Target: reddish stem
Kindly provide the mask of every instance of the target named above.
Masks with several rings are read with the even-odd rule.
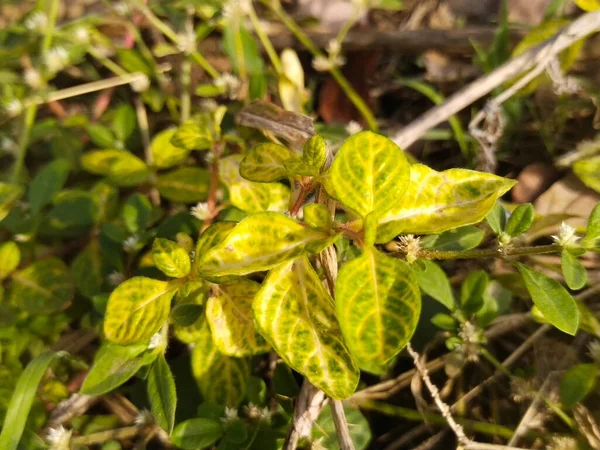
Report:
[[[290,213],[292,216],[296,216],[308,196],[312,191],[314,187],[314,182],[310,182],[310,183],[305,185],[301,185],[300,191],[296,200],[294,204],[290,209]]]

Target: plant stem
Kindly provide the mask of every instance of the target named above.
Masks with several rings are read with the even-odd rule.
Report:
[[[446,251],[423,249],[419,250],[417,257],[422,259],[439,260],[473,259],[480,258],[503,258],[509,256],[517,256],[536,255],[552,253],[559,253],[562,249],[561,245],[553,244],[548,245],[534,246],[515,248],[509,248],[502,251],[495,249],[480,249],[457,251]],[[395,243],[390,244],[395,246]],[[397,253],[402,255],[402,252]]]
[[[182,62],[181,75],[181,82],[182,86],[181,95],[181,104],[180,123],[182,124],[186,122],[190,117],[191,105],[191,96],[190,91],[191,87],[191,61],[187,58]]]
[[[110,440],[127,439],[135,437],[141,431],[141,427],[137,426],[130,426],[116,429],[103,431],[83,436],[77,436],[72,439],[72,443],[78,445],[85,445],[100,444]]]
[[[337,67],[332,67],[329,72],[364,118],[369,128],[374,131],[377,131],[377,123],[375,118],[368,106]],[[268,0],[261,0],[263,4],[270,8],[278,17],[281,21],[307,50],[315,57],[326,57],[296,23],[283,9],[279,3],[274,4]]]
[[[254,30],[262,44],[277,74],[280,75],[283,73],[282,63],[268,36],[264,31],[261,26],[255,10],[251,2],[248,13],[250,19],[253,26]]]

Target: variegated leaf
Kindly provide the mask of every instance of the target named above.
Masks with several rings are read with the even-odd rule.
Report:
[[[198,271],[200,275],[207,276],[240,275],[271,269],[279,264],[299,256],[307,252],[316,253],[333,242],[337,238],[322,231],[306,228],[292,219],[284,215],[270,212],[264,212],[251,215],[240,222],[227,236],[222,242],[204,254],[198,262]]]
[[[204,318],[199,326],[198,338],[195,342],[191,357],[192,371],[205,401],[235,407],[245,398],[248,377],[250,376],[250,366],[247,359],[230,357],[220,353],[213,342],[210,329]]]
[[[515,181],[494,175],[465,169],[451,169],[440,173],[422,164],[413,164],[410,169],[410,183],[404,195],[399,199],[394,199],[393,207],[380,218],[377,236],[377,243],[387,242],[400,233],[434,234],[443,232],[461,226],[473,224],[483,220],[494,205],[496,200],[515,185]]]
[[[261,333],[288,365],[308,378],[311,383],[335,399],[343,399],[348,397],[355,391],[359,378],[359,372],[342,337],[340,327],[336,318],[334,301],[310,264],[307,257],[301,257],[293,261],[289,261],[270,271],[253,303],[254,316]]]
[[[212,289],[213,295],[208,301],[206,307],[206,316],[213,335],[213,340],[219,351],[225,355],[238,357],[264,353],[269,350],[269,346],[264,339],[256,330],[252,310],[252,302],[261,285],[251,280],[241,280],[237,283],[226,285],[213,285]]]
[[[321,135],[316,135],[307,140],[303,148],[302,160],[308,165],[314,168],[318,171],[322,169],[327,159],[327,145],[324,139]]]
[[[221,160],[219,166],[219,171],[222,181],[229,187],[230,203],[243,211],[248,212],[272,211],[283,212],[287,210],[290,196],[290,191],[288,187],[280,183],[263,183],[248,181],[240,175],[240,164],[242,160],[242,155],[232,155]]]
[[[189,154],[189,150],[172,144],[172,139],[176,132],[174,129],[167,129],[155,135],[152,141],[150,150],[152,155],[153,165],[160,169],[173,167],[185,161]]]
[[[290,151],[286,148],[280,145],[272,143],[264,143],[256,146],[247,152],[240,164],[239,168],[239,172],[241,176],[248,180],[258,182],[272,182],[287,177],[288,173],[284,166],[284,162],[292,157]]]
[[[410,166],[402,150],[389,139],[371,132],[367,131],[357,133],[346,140],[339,150],[323,181],[327,192],[348,208],[364,218],[370,213],[380,216],[387,211],[402,196],[408,184]]]
[[[373,248],[366,248],[361,256],[342,265],[336,284],[336,309],[341,328],[351,353],[360,368],[371,373],[380,374],[385,371],[390,360],[396,356],[408,342],[416,329],[421,307],[421,298],[418,283],[409,265],[404,262],[380,253]]]
[[[171,299],[175,293],[177,285],[144,277],[134,277],[120,284],[111,294],[108,301],[104,323],[104,332],[107,339],[112,342],[123,345],[127,345],[147,341],[158,331],[167,320],[170,308]]]
[[[192,305],[201,306],[205,304],[208,298],[208,284],[199,279],[194,279],[188,281],[178,289],[175,298],[176,306],[185,305]],[[176,321],[173,325],[173,329],[175,337],[186,344],[194,343],[202,338],[203,328],[206,321],[203,313],[194,323],[185,326],[179,325]]]

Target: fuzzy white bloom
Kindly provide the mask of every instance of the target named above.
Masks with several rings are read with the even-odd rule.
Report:
[[[469,361],[478,361],[479,357],[479,345],[482,341],[480,331],[475,325],[468,321],[461,325],[458,334],[459,337],[462,341],[462,345],[461,349],[465,357]]]
[[[129,5],[125,1],[121,1],[114,4],[113,7],[116,13],[122,16],[129,15],[130,11]]]
[[[30,30],[34,30],[39,32],[43,32],[46,30],[48,23],[48,19],[45,13],[41,12],[42,11],[37,11],[27,18],[24,23],[25,27]]]
[[[330,56],[336,56],[340,54],[341,50],[341,46],[340,42],[336,39],[330,39],[327,45],[327,51]]]
[[[151,424],[154,420],[151,414],[148,410],[144,409],[140,410],[134,420],[134,424],[139,427]]]
[[[70,450],[70,443],[72,432],[72,430],[66,430],[61,424],[58,427],[50,429],[46,437],[46,441],[50,444],[50,450]]]
[[[271,410],[267,407],[263,407],[259,412],[259,420],[266,423],[270,423],[271,422],[272,414]]]
[[[3,136],[0,140],[0,152],[3,153],[7,153],[11,154],[15,151],[17,147],[15,142],[11,139],[9,137]]]
[[[108,283],[112,286],[116,286],[125,281],[125,275],[121,272],[115,270],[108,275],[107,278]]]
[[[363,130],[362,126],[357,122],[353,120],[352,120],[346,125],[345,129],[348,135],[353,135]]]
[[[205,99],[200,102],[200,106],[202,110],[209,112],[211,112],[215,111],[218,107],[218,106],[217,102],[213,99]]]
[[[547,446],[547,450],[578,450],[579,447],[577,442],[574,438],[567,436],[555,436]]]
[[[235,408],[225,407],[224,415],[221,419],[222,422],[227,424],[237,420],[238,416],[238,412],[237,408]]]
[[[251,0],[229,0],[224,5],[222,11],[222,17],[227,20],[232,20],[241,18],[248,15],[250,11],[251,7]]]
[[[196,50],[196,35],[192,29],[188,32],[183,32],[178,34],[178,39],[177,48],[184,53],[189,54]]]
[[[165,336],[164,338],[163,334],[159,331],[152,336],[149,342],[148,347],[149,350],[157,348],[164,347],[166,343]]]
[[[204,159],[206,162],[206,163],[210,165],[214,163],[216,158],[216,157],[215,153],[211,151],[207,151],[204,155]]]
[[[136,251],[138,247],[139,243],[139,239],[137,236],[133,235],[124,240],[122,245],[124,250],[128,253],[132,253]]]
[[[202,221],[209,219],[211,217],[211,213],[207,203],[205,202],[199,202],[199,203],[192,207],[190,210],[191,215]]]
[[[26,83],[31,87],[35,89],[42,87],[43,81],[41,75],[37,70],[33,68],[25,69],[23,76]]]
[[[72,35],[75,41],[80,44],[85,44],[89,43],[90,37],[88,30],[84,27],[79,26],[72,33]]]
[[[214,81],[214,85],[224,90],[226,95],[232,100],[237,98],[239,94],[241,83],[239,79],[233,75],[228,73],[225,73],[220,76]]]
[[[418,259],[418,255],[421,248],[420,242],[420,238],[415,236],[411,234],[400,236],[398,244],[398,248],[405,256],[406,260],[410,265]]]
[[[579,238],[576,234],[575,228],[569,225],[563,221],[560,228],[558,235],[553,235],[552,237],[555,243],[563,247],[570,247],[575,245]]]
[[[312,65],[315,70],[321,72],[326,72],[331,70],[334,68],[343,66],[346,62],[346,60],[343,56],[339,55],[330,55],[329,59],[323,56],[319,56],[315,57],[312,61]]]
[[[142,92],[146,91],[149,87],[150,85],[150,81],[149,77],[144,74],[139,74],[139,76],[130,83],[132,89],[136,92]]]
[[[597,363],[600,363],[600,340],[594,340],[588,344],[588,353],[593,360]]]
[[[31,235],[23,234],[17,234],[13,236],[13,239],[17,242],[28,242],[30,241],[32,237]]]
[[[8,101],[3,104],[3,109],[8,115],[13,116],[20,114],[23,110],[23,106],[21,101],[15,98]]]
[[[51,73],[56,73],[65,68],[69,63],[69,56],[67,50],[63,47],[54,47],[47,52],[44,56],[45,65]]]

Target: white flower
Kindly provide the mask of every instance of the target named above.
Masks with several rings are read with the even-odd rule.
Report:
[[[267,406],[259,410],[259,420],[266,423],[270,423],[272,417],[272,413]]]
[[[193,206],[190,210],[190,212],[193,216],[202,221],[209,219],[211,217],[211,213],[207,203],[205,202],[199,202],[197,205]]]
[[[108,283],[112,286],[116,286],[125,281],[125,276],[124,274],[120,272],[115,270],[108,275],[107,278]]]
[[[17,148],[16,144],[11,138],[4,136],[0,139],[0,152],[4,153],[13,154]]]
[[[255,405],[251,402],[250,401],[247,405],[243,407],[245,414],[248,418],[255,419],[259,418],[260,416],[260,408]]]
[[[134,420],[134,424],[139,427],[147,425],[153,423],[153,418],[151,414],[148,410],[144,409],[140,410],[139,410],[137,415]]]
[[[27,84],[31,87],[35,89],[37,89],[41,87],[43,82],[42,79],[41,74],[36,69],[32,68],[25,70],[24,75],[24,79]]]
[[[212,112],[216,110],[218,106],[217,102],[213,99],[205,99],[201,101],[200,105],[201,109],[208,112]]]
[[[122,1],[114,4],[113,7],[116,13],[122,16],[129,14],[130,10],[129,6],[126,2]]]
[[[191,30],[188,32],[183,32],[178,34],[178,39],[177,48],[184,53],[189,54],[196,50],[196,36],[195,31]]]
[[[332,66],[331,61],[327,58],[323,56],[316,56],[312,61],[312,65],[315,70],[319,72],[325,72],[331,70]]]
[[[63,47],[56,47],[49,50],[44,56],[45,65],[51,73],[56,73],[65,68],[69,63],[69,56],[67,50]]]
[[[237,98],[241,85],[240,80],[233,75],[228,73],[225,73],[220,76],[214,81],[214,85],[224,90],[226,95],[231,99]]]
[[[359,132],[363,129],[361,125],[357,122],[353,120],[346,125],[345,129],[348,135],[353,135]]]
[[[461,325],[458,334],[462,341],[461,349],[466,359],[470,361],[478,361],[479,357],[479,344],[482,342],[480,330],[475,325],[468,321]]]
[[[11,116],[13,116],[17,115],[21,113],[23,109],[23,107],[22,102],[15,98],[13,99],[8,101],[3,104],[3,108],[6,113]]]
[[[560,228],[558,235],[553,235],[552,237],[557,244],[563,247],[569,247],[574,246],[579,239],[579,237],[575,235],[576,231],[575,228],[569,225],[563,221]]]
[[[251,0],[229,0],[223,7],[222,11],[222,15],[224,19],[231,20],[238,19],[249,14],[251,6]]]
[[[67,430],[60,424],[58,427],[50,429],[46,437],[47,442],[50,444],[50,450],[70,450],[70,443],[72,432],[72,430]]]
[[[400,236],[398,244],[398,248],[405,256],[407,263],[411,264],[418,259],[418,255],[421,248],[420,243],[420,238],[410,234],[406,235]]]
[[[128,253],[132,253],[136,251],[138,247],[139,243],[139,239],[137,236],[133,235],[124,240],[122,245],[124,250]]]
[[[132,89],[136,92],[143,92],[145,91],[149,88],[150,84],[150,79],[144,74],[138,74],[138,75],[130,84]]]
[[[151,337],[151,338],[148,345],[148,349],[151,350],[157,348],[163,347],[167,344],[165,338],[161,332],[160,331],[156,333]]]
[[[596,363],[600,363],[600,340],[594,340],[588,344],[588,353],[591,357]]]
[[[328,43],[327,47],[327,51],[330,56],[331,57],[338,56],[341,51],[341,46],[340,42],[336,39],[331,39]]]
[[[24,24],[27,29],[42,32],[46,30],[48,23],[48,19],[45,13],[41,12],[42,11],[37,11],[30,16],[25,20]]]
[[[238,412],[237,408],[233,408],[225,407],[225,415],[221,419],[222,422],[228,424],[226,423],[230,423],[234,421],[238,418]]]
[[[77,27],[73,32],[72,34],[75,41],[80,44],[86,44],[90,41],[90,36],[88,30],[84,27]]]

